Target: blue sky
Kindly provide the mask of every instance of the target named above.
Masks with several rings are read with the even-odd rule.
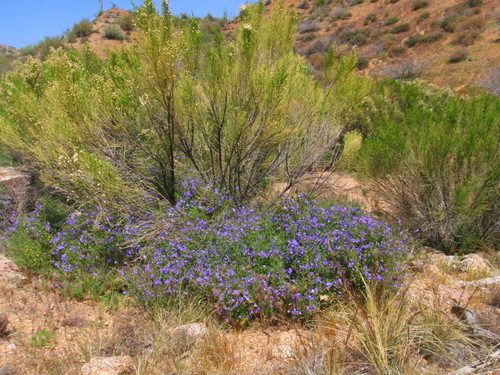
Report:
[[[18,48],[38,42],[46,36],[55,36],[61,34],[75,23],[84,18],[88,18],[92,20],[99,9],[99,0],[0,0],[0,44],[11,46]],[[207,13],[220,17],[226,10],[229,16],[237,15],[239,6],[246,0],[213,0],[209,1],[199,0],[170,0],[171,11],[175,14],[186,13],[204,17]],[[114,2],[120,9],[132,9],[132,4],[130,0],[104,0],[104,9],[109,9]],[[141,4],[143,0],[135,0],[134,4]],[[155,0],[158,5],[162,0]]]

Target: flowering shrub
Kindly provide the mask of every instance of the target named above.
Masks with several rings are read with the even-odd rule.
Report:
[[[145,301],[164,298],[179,293],[204,295],[215,302],[223,315],[233,320],[249,319],[257,316],[277,314],[293,317],[306,317],[318,310],[327,294],[339,293],[346,281],[355,289],[363,288],[363,280],[376,280],[394,285],[396,275],[408,250],[406,235],[365,214],[359,208],[336,206],[323,208],[303,196],[287,199],[273,212],[263,212],[252,206],[236,207],[231,205],[229,198],[220,195],[219,207],[204,204],[197,200],[183,201],[178,205],[176,215],[178,220],[164,231],[158,234],[148,246],[142,250],[141,260],[135,264],[129,277],[137,288],[135,293]],[[181,214],[186,208],[191,213],[185,216]]]
[[[216,191],[209,199],[200,199],[196,193],[196,186],[192,185],[175,206],[168,210],[162,219],[157,217],[147,223],[140,222],[132,216],[120,220],[97,207],[72,213],[61,231],[52,231],[49,225],[38,225],[36,229],[50,237],[52,264],[64,275],[74,278],[83,274],[119,268],[128,285],[126,292],[147,303],[154,301],[166,301],[174,295],[201,296],[213,303],[219,313],[231,323],[259,317],[277,315],[290,318],[307,318],[319,310],[331,294],[339,294],[344,286],[359,290],[369,280],[394,286],[398,282],[397,275],[409,250],[406,235],[365,214],[359,208],[338,206],[322,207],[302,196],[286,199],[274,211],[262,211],[255,205],[236,207],[231,198]],[[17,228],[11,228],[11,234],[19,230],[19,222]]]

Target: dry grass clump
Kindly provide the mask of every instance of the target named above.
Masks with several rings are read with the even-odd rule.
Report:
[[[318,327],[320,340],[316,339],[305,342],[296,349],[292,359],[288,364],[288,373],[300,375],[313,374],[350,374],[358,372],[380,374],[420,374],[429,363],[447,369],[460,367],[474,357],[474,348],[472,340],[468,337],[461,324],[439,309],[419,305],[406,296],[406,288],[401,289],[398,293],[388,292],[369,285],[363,295],[346,294],[346,300],[342,300],[326,313],[321,320]]]

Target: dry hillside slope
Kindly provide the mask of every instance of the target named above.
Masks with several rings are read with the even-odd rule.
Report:
[[[332,43],[336,43],[339,54],[345,53],[354,48],[358,49],[360,60],[360,68],[375,77],[422,77],[440,86],[452,88],[459,91],[469,86],[482,86],[483,80],[493,80],[500,64],[500,2],[493,0],[356,0],[345,1],[310,0],[285,0],[286,7],[295,8],[299,15],[299,31],[296,48],[299,52],[308,57],[315,68],[320,69],[327,50]]]

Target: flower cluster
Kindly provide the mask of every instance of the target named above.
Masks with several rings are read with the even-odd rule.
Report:
[[[274,210],[265,210],[253,205],[236,207],[230,197],[215,190],[203,199],[199,198],[198,184],[185,184],[186,192],[175,207],[141,220],[129,215],[119,218],[98,207],[72,212],[60,230],[36,223],[38,212],[23,225],[41,232],[50,240],[52,262],[61,274],[73,277],[86,273],[93,273],[111,268],[119,269],[128,285],[126,292],[146,302],[167,300],[173,296],[181,295],[202,297],[214,304],[220,315],[233,322],[264,316],[278,315],[296,319],[305,319],[321,309],[328,295],[341,293],[343,288],[360,289],[370,280],[388,285],[397,285],[397,276],[409,251],[407,235],[364,213],[359,208],[339,206],[322,207],[303,196],[286,199]],[[10,234],[18,230],[19,222],[15,222]]]
[[[171,220],[141,251],[141,258],[125,274],[134,286],[136,295],[145,301],[162,299],[179,293],[204,296],[215,304],[222,315],[232,320],[244,320],[264,315],[279,314],[294,318],[307,317],[319,310],[326,294],[339,293],[345,287],[357,289],[364,287],[364,283],[371,280],[392,285],[397,284],[397,275],[409,250],[406,233],[396,230],[353,207],[333,206],[324,208],[302,196],[286,199],[277,210],[265,212],[254,206],[235,207],[227,196],[221,195],[219,200],[211,199],[210,204],[196,199],[185,199],[172,211]]]

